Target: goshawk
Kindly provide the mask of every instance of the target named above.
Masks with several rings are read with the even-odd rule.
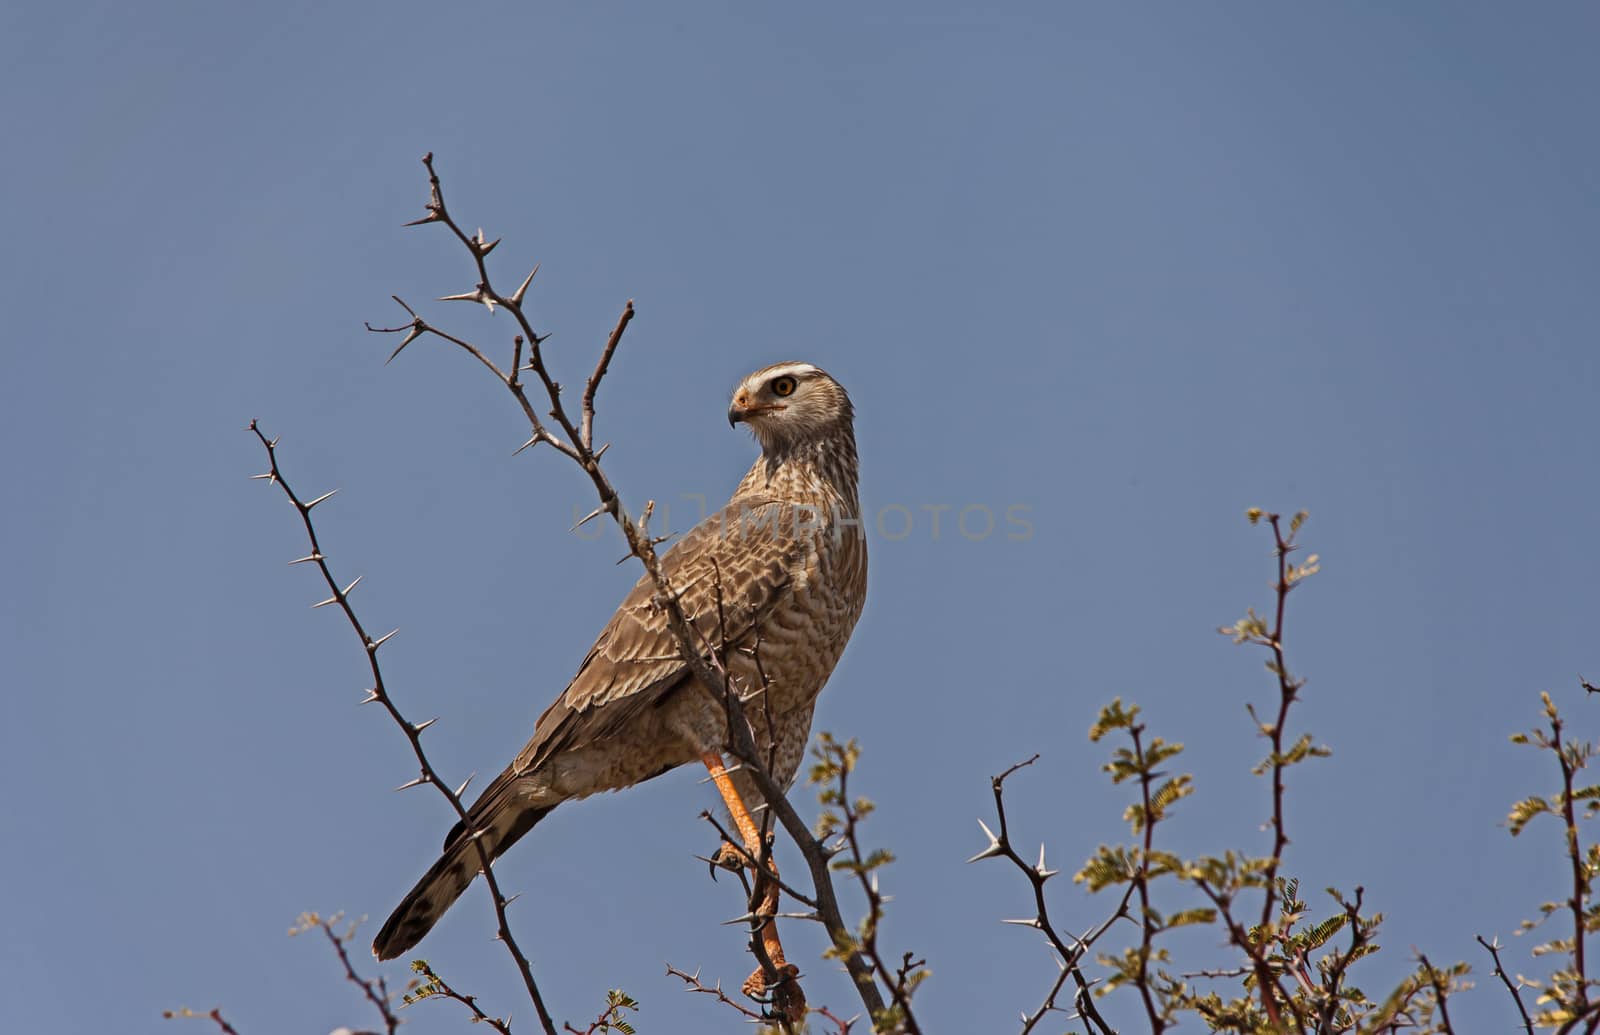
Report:
[[[865,539],[860,521],[852,405],[844,389],[823,370],[806,363],[788,361],[749,374],[733,394],[727,418],[751,427],[763,449],[723,510],[699,523],[662,557],[662,568],[694,627],[721,652],[745,703],[758,748],[781,786],[791,785],[805,751],[815,701],[839,658],[864,607],[867,567]],[[378,959],[393,959],[418,943],[481,870],[471,834],[478,835],[491,858],[498,857],[560,803],[634,785],[687,763],[707,765],[749,849],[757,833],[745,803],[762,800],[745,772],[724,770],[728,718],[721,703],[697,684],[653,599],[656,589],[647,576],[632,589],[598,637],[568,687],[540,717],[531,740],[446,837],[442,855],[397,907],[373,942]],[[781,949],[770,921],[762,937],[781,968]]]

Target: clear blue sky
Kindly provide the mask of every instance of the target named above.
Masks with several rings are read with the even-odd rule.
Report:
[[[1037,750],[1043,759],[1014,786],[1022,834],[1071,866],[1120,833],[1124,795],[1106,786],[1084,735],[1099,705],[1117,694],[1144,704],[1153,730],[1187,743],[1199,790],[1170,829],[1181,852],[1268,845],[1246,702],[1270,695],[1259,658],[1212,631],[1266,598],[1270,556],[1246,506],[1311,510],[1306,536],[1325,566],[1291,613],[1292,660],[1310,682],[1296,721],[1336,753],[1292,777],[1289,868],[1311,888],[1361,885],[1391,920],[1364,987],[1384,987],[1414,948],[1481,968],[1471,1011],[1491,1031],[1513,1019],[1471,936],[1509,931],[1561,887],[1552,828],[1512,841],[1500,825],[1511,800],[1551,786],[1536,758],[1506,742],[1553,689],[1584,733],[1600,726],[1575,679],[1600,672],[1594,549],[1600,139],[1593,133],[1600,14],[1585,4],[1013,5],[1002,15],[950,5],[309,4],[8,4],[0,14],[6,332],[0,390],[6,565],[1,883],[8,889],[0,1027],[15,1032],[168,1031],[161,1008],[222,1005],[242,1033],[319,1032],[368,1019],[320,945],[283,936],[301,909],[383,916],[432,858],[448,818],[428,792],[389,793],[413,773],[402,739],[360,699],[364,659],[336,614],[306,608],[318,595],[290,509],[261,482],[250,417],[283,437],[283,460],[304,491],[344,490],[318,517],[370,625],[403,629],[385,655],[397,697],[414,717],[443,716],[429,742],[446,773],[492,772],[511,757],[633,577],[616,545],[567,535],[586,486],[550,454],[509,455],[525,433],[507,399],[463,357],[419,344],[392,366],[360,321],[394,319],[391,291],[415,300],[471,288],[468,267],[437,229],[401,230],[426,199],[419,155],[435,151],[459,216],[504,238],[496,269],[508,283],[541,260],[535,311],[563,376],[580,378],[627,297],[640,313],[601,401],[612,472],[632,501],[727,494],[754,450],[722,420],[728,391],[748,369],[790,357],[825,365],[855,394],[869,508],[908,507],[913,534],[874,540],[869,608],[818,712],[818,726],[862,739],[874,841],[897,850],[888,941],[930,958],[924,1008],[941,1031],[1006,1031],[1055,971],[1036,937],[997,922],[1025,911],[1025,887],[994,864],[970,867],[992,772]],[[662,976],[663,960],[737,982],[745,973],[732,888],[705,880],[707,788],[689,772],[554,814],[501,867],[519,929],[558,1016],[587,1019],[614,985],[640,998],[649,1035],[738,1024]],[[444,973],[532,1024],[476,892],[424,944]],[[939,505],[1029,508],[1030,539],[931,534]],[[847,1006],[849,991],[798,930],[814,1001]],[[1056,910],[1082,928],[1111,905],[1060,881]],[[413,1010],[414,1031],[459,1029],[448,1003]],[[435,305],[464,332],[504,334],[506,323]]]

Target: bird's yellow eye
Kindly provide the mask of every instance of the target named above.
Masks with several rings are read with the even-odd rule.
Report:
[[[770,385],[773,394],[780,397],[790,396],[795,390],[797,386],[796,379],[790,376],[783,376],[773,380]]]

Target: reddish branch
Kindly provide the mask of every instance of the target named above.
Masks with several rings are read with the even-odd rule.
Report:
[[[348,981],[357,986],[382,1017],[387,1035],[394,1035],[401,1022],[392,1009],[385,981],[381,976],[371,980],[361,978],[356,971],[345,947],[350,935],[342,937],[333,930],[332,922],[319,916],[311,915],[306,921],[322,931],[338,956]]]
[[[1573,947],[1576,1011],[1580,1015],[1587,1012],[1589,1005],[1585,957],[1585,900],[1588,891],[1587,866],[1583,853],[1574,805],[1574,763],[1563,740],[1563,721],[1558,717],[1551,717],[1552,736],[1551,747],[1558,760],[1562,776],[1562,792],[1560,796],[1568,856],[1572,880],[1572,892],[1567,904],[1572,914],[1574,928]]]
[[[473,1014],[473,1022],[485,1024],[500,1035],[511,1035],[509,1024],[505,1021],[488,1015],[478,1004],[476,997],[459,992],[438,975],[425,960],[415,960],[411,968],[426,979],[418,992],[413,992],[408,1002],[415,1002],[422,998],[438,996],[461,1003]]]
[[[1290,708],[1302,683],[1291,678],[1285,657],[1283,636],[1287,598],[1293,585],[1289,579],[1289,555],[1295,548],[1291,540],[1284,537],[1280,523],[1280,515],[1272,514],[1266,516],[1273,531],[1277,563],[1276,604],[1274,625],[1265,644],[1273,654],[1272,668],[1277,677],[1279,688],[1279,705],[1277,718],[1271,729],[1272,756],[1271,763],[1273,810],[1273,849],[1266,873],[1266,889],[1260,923],[1264,930],[1271,924],[1276,903],[1277,878],[1284,850],[1288,844],[1284,817],[1283,734]]]

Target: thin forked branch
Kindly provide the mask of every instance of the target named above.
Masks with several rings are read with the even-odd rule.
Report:
[[[286,481],[279,466],[277,453],[278,439],[266,437],[254,420],[248,425],[268,454],[269,472],[252,477],[278,485],[301,519],[311,552],[291,563],[313,563],[332,595],[317,605],[337,604],[361,643],[367,658],[372,684],[361,703],[379,703],[409,741],[421,775],[405,786],[429,784],[436,788],[464,824],[468,815],[458,793],[440,776],[427,755],[420,736],[432,722],[414,723],[405,718],[389,693],[379,659],[379,650],[398,630],[375,638],[367,632],[351,602],[350,593],[357,583],[341,584],[331,571],[312,517],[313,508],[329,498],[332,492],[305,502]],[[508,903],[495,876],[491,858],[481,838],[473,838],[479,861],[492,900],[497,923],[497,934],[512,957],[546,1035],[559,1035],[546,1007],[528,961],[511,932],[506,910]]]

